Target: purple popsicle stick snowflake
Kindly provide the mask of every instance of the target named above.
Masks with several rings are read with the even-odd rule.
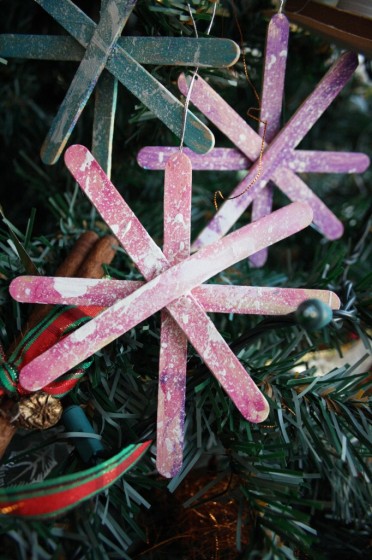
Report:
[[[205,310],[220,312],[286,313],[294,310],[300,302],[311,297],[319,297],[336,309],[339,304],[338,297],[330,292],[318,290],[286,290],[232,286],[202,285],[203,282],[225,268],[260,249],[298,231],[310,223],[312,216],[308,206],[300,203],[290,205],[227,236],[190,257],[190,226],[191,166],[186,154],[179,153],[171,157],[166,167],[164,217],[164,254],[156,245],[86,148],[77,145],[67,149],[65,157],[67,166],[144,276],[147,282],[133,282],[106,280],[21,277],[12,282],[11,295],[21,301],[48,303],[98,304],[110,307],[84,327],[80,328],[23,368],[19,380],[26,389],[37,390],[157,311],[162,310],[158,427],[158,470],[166,476],[175,476],[182,464],[184,401],[186,373],[186,338],[190,341],[246,419],[255,422],[263,421],[268,413],[268,406],[263,396],[207,316]]]
[[[261,116],[268,123],[267,140],[270,144],[266,145],[260,172],[259,156],[263,140],[200,76],[194,83],[190,99],[235,145],[239,150],[216,149],[201,158],[188,151],[194,169],[233,170],[252,167],[246,177],[231,193],[231,197],[239,196],[233,200],[226,200],[214,217],[194,242],[193,248],[198,249],[218,239],[228,231],[254,199],[254,219],[271,211],[270,181],[274,183],[292,200],[305,201],[313,208],[314,222],[327,238],[336,239],[342,235],[343,227],[339,220],[296,174],[296,172],[354,173],[363,171],[369,166],[369,158],[364,154],[294,150],[345,85],[357,66],[357,55],[346,52],[332,67],[282,130],[278,131],[287,48],[288,20],[283,14],[277,14],[272,19],[269,26],[265,61],[264,84]],[[139,164],[148,169],[159,169],[164,167],[166,157],[173,149],[149,147],[141,150],[138,156]],[[188,89],[187,79],[182,75],[179,80],[180,89],[186,96]],[[266,257],[265,252],[254,256],[255,265],[263,264]],[[258,180],[245,192],[247,188],[259,174]],[[278,99],[272,98],[274,92]]]

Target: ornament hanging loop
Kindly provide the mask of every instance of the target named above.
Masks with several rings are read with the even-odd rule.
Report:
[[[278,12],[280,15],[283,11],[283,10],[285,3],[286,0],[280,0],[280,4],[279,7]]]
[[[187,122],[187,115],[193,87],[198,74],[199,68],[200,67],[196,66],[194,71],[192,77],[185,101],[184,107],[182,124],[179,151],[182,152],[183,148],[185,135]],[[213,4],[213,11],[211,19],[208,27],[206,32],[206,36],[210,34],[215,18],[218,1]],[[187,7],[189,12],[190,18],[192,22],[196,39],[200,38],[199,37],[198,32],[195,20],[192,13],[190,4],[188,2]]]

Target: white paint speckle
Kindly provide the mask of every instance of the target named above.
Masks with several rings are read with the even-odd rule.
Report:
[[[275,55],[273,54],[271,54],[270,59],[268,66],[269,71],[270,70],[274,64],[275,64],[277,59]]]
[[[122,233],[123,237],[124,236],[130,231],[132,223],[130,220],[124,229]]]
[[[86,324],[82,327],[79,328],[70,335],[70,341],[73,342],[79,342],[84,340],[88,337],[87,336],[91,335],[95,332],[96,328],[96,323],[95,325],[94,319]]]
[[[85,155],[85,159],[84,160],[81,164],[79,170],[81,172],[85,172],[86,170],[91,164],[94,160],[94,159],[93,155],[89,152],[88,151]]]
[[[53,284],[54,290],[58,292],[62,297],[77,297],[86,294],[88,287],[87,283],[83,281],[74,282],[72,279],[68,281],[64,278],[55,277]]]
[[[184,218],[182,214],[180,213],[178,213],[175,217],[173,221],[174,224],[179,223],[184,224]]]

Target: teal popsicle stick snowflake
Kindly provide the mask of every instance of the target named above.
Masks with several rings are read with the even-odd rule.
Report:
[[[42,158],[45,163],[51,164],[57,161],[65,146],[72,131],[92,92],[97,84],[97,96],[93,134],[93,150],[105,170],[109,173],[113,126],[116,104],[117,79],[176,134],[180,137],[184,107],[180,102],[140,64],[166,64],[230,66],[239,57],[239,48],[233,41],[220,39],[194,39],[151,37],[120,37],[137,0],[102,0],[100,20],[97,25],[70,0],[34,0],[72,36],[0,35],[0,56],[58,60],[81,60],[80,65],[43,145]],[[204,153],[211,149],[214,143],[213,135],[202,122],[189,111],[184,142],[197,152]],[[111,78],[98,79],[106,68]]]

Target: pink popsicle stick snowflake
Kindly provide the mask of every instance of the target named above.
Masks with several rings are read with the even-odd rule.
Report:
[[[186,371],[186,338],[190,341],[245,418],[253,422],[263,421],[268,415],[268,406],[264,397],[207,316],[205,310],[243,313],[250,309],[257,313],[270,309],[275,313],[293,311],[302,300],[317,296],[337,309],[339,302],[336,295],[326,291],[268,289],[233,286],[201,285],[204,281],[226,268],[269,244],[274,243],[302,229],[311,222],[312,212],[306,204],[298,203],[292,204],[231,234],[190,256],[190,225],[191,167],[187,156],[181,153],[171,156],[166,168],[164,218],[164,254],[157,246],[86,148],[74,145],[66,151],[65,158],[67,166],[144,276],[147,282],[136,282],[105,280],[21,277],[12,282],[11,295],[21,301],[48,303],[100,304],[109,307],[96,318],[67,337],[23,368],[20,374],[20,383],[29,390],[39,389],[154,313],[162,309],[158,428],[158,453],[157,464],[160,472],[166,476],[174,476],[182,465],[184,402]]]
[[[288,20],[283,14],[277,14],[272,19],[269,26],[266,53],[261,116],[268,124],[265,150],[259,174],[259,157],[262,144],[262,129],[257,134],[200,76],[194,83],[190,100],[231,140],[238,150],[224,149],[215,149],[201,158],[188,151],[194,169],[230,170],[250,168],[248,174],[229,196],[238,198],[226,201],[194,242],[193,249],[198,249],[214,241],[229,231],[251,202],[255,201],[253,212],[254,219],[269,213],[272,205],[271,180],[292,200],[307,202],[313,208],[314,222],[322,233],[329,239],[336,239],[342,235],[343,227],[339,220],[296,174],[297,172],[352,173],[364,171],[370,163],[366,154],[353,153],[308,151],[295,149],[301,141],[342,89],[353,73],[357,65],[357,56],[353,53],[345,53],[331,68],[281,131],[279,125],[287,50]],[[141,150],[138,156],[139,164],[146,168],[153,169],[164,168],[166,157],[173,149],[149,147]],[[188,79],[182,74],[179,79],[179,88],[185,96],[188,90]],[[259,266],[266,260],[266,252],[254,256],[254,263]],[[247,188],[258,175],[259,179],[245,192]]]

